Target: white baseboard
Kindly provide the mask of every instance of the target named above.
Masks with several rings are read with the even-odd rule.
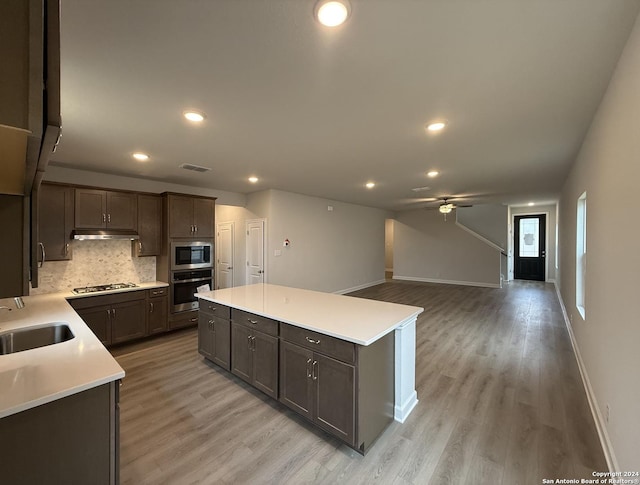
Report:
[[[341,290],[334,291],[333,293],[336,294],[344,294],[356,291],[370,287],[385,283],[386,279],[384,279],[373,282],[367,283],[353,287]]]
[[[595,423],[599,438],[607,463],[610,472],[614,472],[619,470],[618,464],[608,433],[604,419],[597,404],[597,400],[591,384],[574,335],[571,323],[558,286],[554,281],[556,292],[562,311],[576,360],[578,365],[592,415]]]
[[[421,282],[434,283],[456,285],[468,286],[481,287],[496,288],[500,288],[500,283],[491,284],[493,283],[475,282],[463,281],[447,280],[427,278],[418,277],[414,277],[400,276],[394,275],[393,278],[395,280],[399,280]]]

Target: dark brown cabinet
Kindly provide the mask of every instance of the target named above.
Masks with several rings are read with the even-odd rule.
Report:
[[[355,447],[355,397],[356,393],[355,382],[355,370],[354,366],[288,342],[284,341],[281,343],[280,388],[280,401],[284,404],[322,428],[349,444]]]
[[[157,256],[161,254],[162,246],[162,200],[160,196],[139,194],[137,197],[137,215],[139,240],[132,242],[135,256]]]
[[[130,292],[80,298],[70,300],[70,304],[104,345],[108,345],[120,343],[147,335],[147,320],[146,293],[142,291],[132,291]]]
[[[169,238],[180,237],[185,237],[214,238],[215,199],[203,198],[172,194],[167,194],[168,214],[168,234]]]
[[[245,325],[236,323],[233,320],[231,324],[232,332],[231,340],[232,344],[231,363],[231,372],[271,397],[277,398],[278,392],[278,355],[279,339],[275,336],[267,334]]]
[[[115,192],[90,189],[75,189],[75,227],[79,229],[89,228],[87,229],[103,228],[127,230],[135,230],[137,226],[137,197],[135,193]]]
[[[220,305],[214,307],[210,306],[213,311],[204,309],[199,312],[198,333],[198,350],[203,356],[227,370],[231,369],[231,339],[230,308]]]
[[[38,228],[39,232],[39,248],[38,261],[42,263],[44,256],[44,261],[55,261],[68,260],[72,258],[70,237],[74,222],[74,189],[64,185],[42,184],[40,188],[38,200],[39,208]]]
[[[52,401],[0,419],[0,455],[2,459],[2,484],[77,484],[110,485],[119,483],[119,380],[108,383]]]
[[[167,288],[159,288],[157,289],[151,289],[147,291],[148,302],[147,325],[147,334],[150,335],[167,331],[168,323],[168,293]]]

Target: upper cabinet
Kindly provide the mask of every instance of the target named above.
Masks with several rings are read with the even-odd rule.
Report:
[[[70,236],[74,222],[74,188],[63,185],[42,184],[39,191],[39,222],[38,226],[39,240],[39,247],[38,262],[68,260],[72,258],[70,241]]]
[[[156,195],[145,195],[139,194],[137,202],[138,218],[138,232],[140,239],[132,242],[135,256],[156,256],[161,254],[162,214],[162,200],[160,196]]]
[[[11,0],[0,2],[0,30],[2,37],[0,44],[0,54],[3,64],[0,87],[0,141],[3,148],[3,171],[5,175],[0,182],[0,192],[19,195],[30,195],[33,188],[39,184],[51,154],[57,144],[61,130],[60,105],[60,67],[59,0]]]
[[[167,194],[168,214],[168,233],[169,237],[214,238],[215,199],[195,197],[171,194]]]
[[[89,229],[100,228],[137,230],[137,197],[135,193],[116,192],[88,189],[75,189],[75,228],[80,229]]]

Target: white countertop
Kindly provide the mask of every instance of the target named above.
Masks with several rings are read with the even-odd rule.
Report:
[[[250,285],[198,293],[198,298],[229,306],[362,345],[369,345],[408,321],[414,320],[425,309],[418,307],[327,293],[268,284]]]
[[[68,324],[75,337],[65,342],[0,356],[0,418],[44,404],[124,377],[125,372],[84,322],[66,301],[66,299],[86,297],[167,286],[167,283],[160,282],[142,283],[137,288],[79,295],[74,295],[71,291],[24,297],[25,308],[17,309],[13,298],[0,299],[0,306],[9,306],[11,311],[0,309],[0,333],[10,330],[25,328],[51,322],[63,322]]]

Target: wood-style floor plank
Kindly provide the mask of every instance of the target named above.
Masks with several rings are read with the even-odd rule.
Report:
[[[416,385],[420,402],[404,424],[391,423],[364,458],[258,391],[202,358],[197,352],[197,331],[189,329],[111,350],[127,373],[121,392],[121,483],[126,484],[365,484],[376,483],[397,485],[448,484],[540,484],[543,478],[589,478],[591,471],[607,469],[553,285],[518,281],[500,289],[493,289],[392,281],[351,294],[355,296],[425,307],[416,325]]]

